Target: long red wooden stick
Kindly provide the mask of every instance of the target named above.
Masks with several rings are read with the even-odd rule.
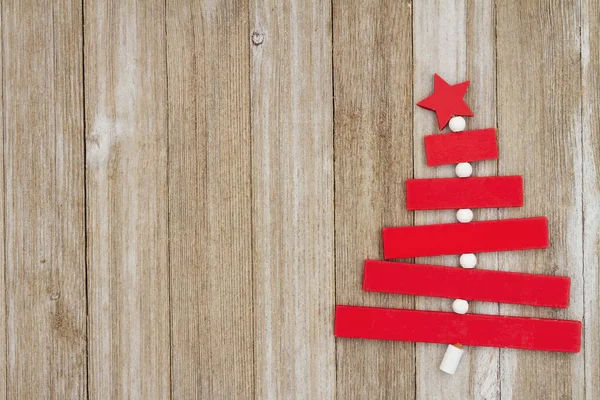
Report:
[[[384,228],[382,232],[384,253],[384,258],[404,258],[456,254],[545,248],[549,247],[547,217],[535,217],[533,218],[513,219],[459,223]]]
[[[427,163],[430,166],[436,166],[446,164],[453,164],[461,162],[498,159],[498,150],[495,129],[483,129],[481,130],[474,130],[455,133],[448,133],[428,135],[424,138]]]
[[[563,276],[554,276],[464,268],[370,260],[366,260],[364,266],[363,290],[370,291],[449,298],[539,306],[566,308],[569,304],[570,286],[570,278]]]
[[[458,209],[463,208],[521,207],[523,203],[523,180],[521,176],[491,176],[489,177],[454,178],[422,179],[407,179],[406,184],[406,205],[408,210]]]
[[[335,335],[338,337],[452,344],[459,343],[466,345],[566,352],[579,352],[581,339],[581,322],[570,320],[558,320],[475,314],[460,315],[455,313],[338,305],[336,309],[335,326]]]

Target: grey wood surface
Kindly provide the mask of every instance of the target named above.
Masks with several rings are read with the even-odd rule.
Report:
[[[600,4],[592,0],[584,0],[580,11],[581,19],[581,61],[582,85],[581,90],[583,188],[582,204],[583,210],[583,285],[584,339],[584,389],[585,397],[591,399],[600,398],[600,298],[600,275],[598,269],[600,265],[600,103],[600,94],[597,89],[600,85],[600,27],[597,22],[600,15]]]
[[[580,19],[576,1],[563,2],[558,9],[553,1],[516,5],[516,1],[499,4],[497,10],[497,107],[500,150],[499,175],[520,174],[524,175],[525,205],[518,209],[506,209],[499,212],[502,218],[522,216],[546,215],[549,221],[550,249],[527,252],[505,252],[500,255],[499,264],[502,270],[563,275],[571,276],[571,296],[569,308],[562,310],[500,305],[501,314],[582,320],[584,297],[598,295],[583,292],[582,159]],[[518,398],[583,398],[585,393],[584,374],[584,352],[566,357],[561,353],[538,352],[516,352],[501,350],[500,380],[503,396]],[[528,37],[527,41],[515,42],[515,37]]]
[[[271,399],[600,399],[600,178],[600,27],[600,7],[595,0],[397,1],[156,0],[146,1],[1,0],[1,76],[0,119],[3,129],[0,200],[0,260],[0,378],[0,398]],[[438,131],[434,114],[415,105],[431,92],[436,71],[451,83],[471,79],[467,100],[475,114],[467,128],[497,127],[501,157],[474,165],[474,175],[523,175],[526,201],[523,208],[476,210],[476,220],[545,215],[549,218],[551,247],[547,250],[480,254],[478,268],[566,275],[572,278],[571,303],[566,311],[471,302],[472,312],[583,320],[582,352],[570,354],[469,347],[455,376],[438,371],[445,345],[334,339],[333,332],[334,304],[346,304],[451,311],[451,300],[362,292],[363,261],[382,258],[381,227],[454,221],[454,211],[410,212],[405,209],[405,179],[453,176],[453,166],[426,167],[422,136]],[[416,259],[458,266],[458,256]]]
[[[171,308],[172,398],[247,398],[253,395],[253,308],[249,306],[253,302],[251,224],[251,189],[248,56],[248,4],[231,1],[219,3],[179,1],[167,3],[167,42],[169,159],[168,163]]]
[[[411,101],[412,60],[410,40],[411,30],[411,9],[409,4],[398,2],[378,2],[374,4],[358,0],[350,2],[334,2],[334,29],[335,163],[336,303],[341,304],[360,304],[401,308],[414,306],[414,300],[407,296],[394,296],[362,291],[362,278],[363,264],[366,258],[380,259],[382,255],[380,228],[387,226],[412,224],[412,215],[400,204],[404,195],[403,181],[412,176]],[[341,399],[368,398],[410,399],[414,397],[414,343],[337,340],[337,397]],[[387,90],[392,86],[399,90]]]
[[[79,1],[55,1],[50,10],[43,1],[36,4],[2,2],[2,56],[3,138],[4,256],[3,263],[5,313],[2,330],[6,335],[6,375],[1,378],[8,398],[85,398],[87,381],[85,223],[83,94],[82,9]]]
[[[89,396],[93,398],[164,398],[170,395],[170,309],[168,241],[167,118],[167,91],[165,25],[165,4],[159,1],[119,2],[85,1],[84,22],[86,161],[87,261]]]
[[[254,303],[254,347],[255,397],[260,398],[332,398],[335,394],[335,341],[333,335],[334,277],[333,130],[331,19],[330,4],[314,0],[293,0],[289,2],[251,0],[250,5],[250,19],[252,28],[250,62],[252,190],[252,238]]]

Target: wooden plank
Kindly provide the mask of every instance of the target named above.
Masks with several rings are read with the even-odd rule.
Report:
[[[307,398],[330,399],[335,396],[335,340],[333,336],[334,285],[333,135],[331,10],[329,2],[294,0],[290,2],[252,0],[250,4],[252,49],[250,54],[251,100],[253,247],[255,330],[255,398]]]
[[[382,258],[380,229],[386,225],[407,225],[412,223],[412,216],[398,200],[404,198],[404,181],[412,176],[412,152],[413,142],[410,132],[412,113],[412,85],[411,3],[391,0],[380,0],[374,3],[358,0],[346,1],[334,0],[333,4],[335,125],[335,195],[336,303],[376,305],[386,307],[413,307],[414,298],[365,292],[360,289],[365,258]],[[337,394],[339,399],[414,399],[414,345],[407,343],[360,341],[340,338],[337,342]]]
[[[413,3],[413,44],[414,64],[413,77],[414,109],[413,127],[414,149],[414,178],[455,177],[453,164],[436,167],[427,167],[424,145],[424,136],[439,131],[435,113],[418,107],[416,103],[433,93],[433,74],[437,73],[450,84],[455,84],[469,79],[466,74],[466,8],[465,1],[445,2],[427,0]],[[472,349],[467,350],[456,373],[451,380],[447,380],[439,368],[446,346],[442,345],[417,343],[415,376],[417,391],[416,400],[438,398],[464,399],[470,388],[468,375],[470,367],[468,356]],[[455,211],[446,210],[415,212],[414,225],[421,225],[456,222]],[[415,309],[443,311],[451,311],[452,299],[419,298],[415,302]],[[416,258],[417,263],[458,266],[458,256],[448,256],[440,258]],[[431,376],[435,372],[438,383],[432,384]],[[466,118],[469,130],[470,118]],[[480,110],[472,109],[475,114]]]
[[[384,253],[384,259],[403,258],[457,254],[502,251],[539,249],[549,247],[547,217],[533,217],[490,221],[479,221],[467,223],[436,224],[385,228],[382,230]]]
[[[7,343],[6,336],[7,330],[6,305],[7,288],[5,282],[5,277],[7,274],[7,268],[5,248],[5,196],[4,150],[6,147],[6,134],[3,116],[4,104],[4,85],[0,92],[0,125],[2,128],[3,142],[3,150],[0,154],[0,174],[3,178],[3,182],[0,186],[0,283],[0,350],[0,376],[7,377]],[[0,384],[0,399],[7,399],[7,389],[8,383]],[[3,45],[0,45],[0,76],[3,76]],[[0,27],[2,26],[2,15],[3,11],[0,3]],[[0,28],[1,40],[3,44],[3,32]]]
[[[85,5],[85,67],[86,157],[89,341],[89,384],[91,398],[168,398],[170,394],[169,299],[169,285],[167,237],[167,97],[165,46],[165,10],[163,1],[135,1],[111,3],[93,0],[86,0]]]
[[[518,217],[536,215],[548,215],[551,247],[544,251],[500,254],[500,265],[513,271],[570,276],[572,280],[570,307],[565,310],[531,309],[506,305],[501,306],[502,314],[581,320],[583,316],[582,195],[580,32],[578,0],[562,2],[558,10],[554,1],[527,3],[515,1],[498,2],[497,18],[498,106],[500,161],[500,174],[524,174],[526,203],[522,209],[508,209],[499,211],[502,217]],[[506,398],[584,398],[584,353],[570,356],[540,352],[518,352],[501,350],[502,396]]]
[[[438,73],[452,84],[469,79],[471,83],[467,95],[467,103],[474,112],[474,118],[467,118],[467,129],[495,127],[495,21],[494,4],[490,2],[447,2],[425,1],[414,3],[413,29],[414,57],[414,97],[415,103],[430,94],[433,88],[433,74]],[[417,344],[416,367],[417,399],[444,398],[448,399],[499,398],[498,369],[498,350],[487,348],[467,349],[456,374],[451,377],[440,373],[436,384],[432,384],[431,377],[432,371],[437,371],[446,346],[441,346]],[[415,143],[414,154],[414,178],[454,177],[454,169],[451,165],[432,168],[426,165],[424,147],[416,144],[423,142],[423,136],[438,131],[434,113],[415,107],[413,130]],[[455,211],[429,211],[415,214],[415,224],[455,222]],[[450,311],[452,301],[429,298],[417,298],[416,308]],[[492,161],[482,161],[473,164],[475,176],[496,175],[496,163]],[[495,253],[478,255],[479,266],[489,269],[497,266]],[[419,262],[449,265],[458,265],[458,256],[435,259],[427,258],[418,260]],[[497,219],[496,210],[474,210],[475,219]],[[473,310],[486,313],[497,312],[497,305],[474,303]]]
[[[425,135],[424,139],[425,151],[428,166],[436,166],[448,164],[454,164],[462,162],[469,162],[487,160],[493,160],[498,158],[498,150],[496,132],[495,128],[486,128],[453,133]]]
[[[580,321],[531,318],[477,314],[472,313],[461,315],[451,312],[443,312],[354,306],[338,305],[336,308],[335,333],[337,337],[452,344],[460,343],[466,345],[560,352],[580,352],[580,347],[582,325]]]
[[[86,334],[84,193],[82,45],[81,2],[64,0],[53,2],[43,1],[3,2],[2,17],[5,196],[6,234],[5,262],[7,311],[6,327],[8,359],[6,385],[8,398],[86,398]]]
[[[523,206],[523,181],[521,176],[492,176],[490,177],[448,178],[418,179],[411,179],[406,181],[406,205],[409,210],[454,209],[475,208],[518,207]]]
[[[496,25],[495,2],[467,1],[466,6],[466,75],[472,83],[466,95],[467,102],[474,112],[474,117],[469,119],[467,124],[471,129],[497,127],[496,120]],[[493,348],[467,348],[468,357],[463,356],[461,368],[465,368],[467,376],[463,375],[461,379],[467,379],[468,393],[463,398],[459,392],[455,392],[460,399],[471,398],[492,400],[500,398],[500,390],[499,349]],[[473,164],[473,176],[490,176],[497,175],[497,161],[480,161]],[[479,268],[490,270],[498,270],[498,253],[481,253],[477,255]],[[472,312],[484,314],[498,314],[500,305],[489,303],[470,302],[469,307]],[[474,210],[474,220],[491,220],[498,219],[498,210],[494,209]],[[497,131],[497,136],[502,136],[502,132]]]
[[[254,393],[252,296],[249,83],[248,64],[249,50],[248,3],[239,1],[205,2],[180,0],[167,2],[167,43],[169,143],[169,212],[172,351],[172,396],[179,399],[205,398],[239,399],[252,398]]]
[[[597,55],[600,51],[600,26],[597,22],[600,17],[600,5],[597,1],[589,0],[582,0],[581,5],[582,41],[581,45],[582,77],[582,88],[583,180],[583,245],[584,267],[584,312],[585,384],[585,398],[590,400],[600,398],[600,333],[600,245],[600,180],[600,133],[598,128],[600,124],[600,95],[597,90],[600,85],[600,61]]]
[[[363,286],[364,290],[413,295],[494,302],[538,306],[566,308],[569,304],[570,278],[562,276],[544,275],[477,269],[472,269],[432,265],[366,260],[365,264]]]

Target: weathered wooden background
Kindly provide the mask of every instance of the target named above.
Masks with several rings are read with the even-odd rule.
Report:
[[[0,260],[0,322],[0,398],[21,399],[127,398],[150,399],[600,399],[599,245],[600,241],[600,6],[596,0],[535,1],[261,0],[158,0],[139,1],[1,0],[1,120],[3,129]],[[445,345],[333,339],[334,303],[450,310],[451,300],[365,293],[361,289],[363,259],[381,257],[380,229],[384,226],[452,221],[454,212],[407,212],[404,203],[404,180],[410,177],[452,176],[452,167],[426,168],[421,137],[436,130],[434,114],[414,105],[431,91],[434,71],[453,83],[470,78],[468,101],[476,116],[468,120],[469,128],[498,127],[500,160],[476,164],[475,175],[516,174],[524,176],[526,205],[521,209],[480,211],[478,219],[548,215],[552,244],[549,250],[482,255],[481,268],[569,275],[572,279],[571,306],[565,311],[476,303],[475,312],[583,319],[585,344],[578,355],[470,347],[453,378],[437,370]],[[457,266],[457,256],[434,260]]]

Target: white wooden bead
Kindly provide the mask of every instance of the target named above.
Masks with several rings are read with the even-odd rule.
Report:
[[[452,305],[452,307],[453,311],[458,314],[464,314],[468,311],[469,307],[468,301],[460,299],[455,299]]]
[[[464,118],[460,116],[456,116],[452,118],[451,118],[449,122],[449,127],[452,132],[459,132],[464,131],[464,130],[466,126],[466,122]]]
[[[464,350],[461,348],[454,345],[448,345],[445,353],[439,368],[444,372],[453,375],[456,371],[462,357]]]
[[[463,223],[467,223],[472,221],[473,217],[473,213],[471,209],[459,209],[456,214],[456,217],[459,222]]]
[[[464,268],[473,268],[476,266],[477,262],[477,258],[475,254],[469,253],[467,254],[462,254],[460,257],[459,261],[460,265]]]
[[[471,176],[472,172],[472,167],[470,163],[464,162],[456,165],[455,170],[455,172],[458,177],[462,177],[462,178]]]

